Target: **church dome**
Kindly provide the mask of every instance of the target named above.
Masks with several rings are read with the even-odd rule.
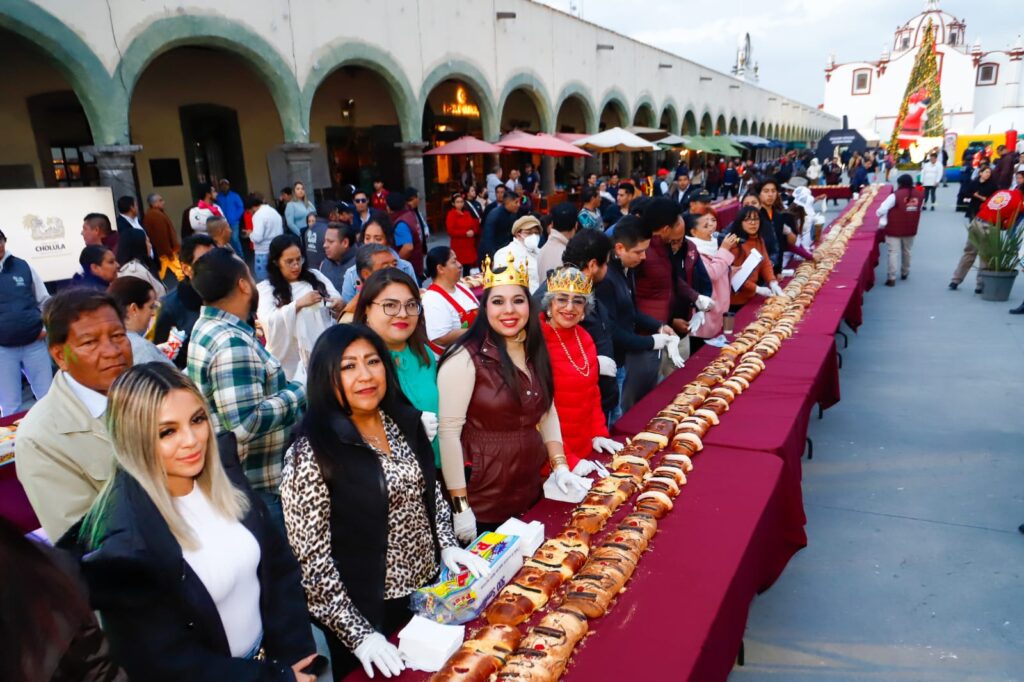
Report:
[[[966,43],[965,38],[966,25],[964,21],[940,9],[938,0],[926,0],[924,11],[912,18],[896,30],[893,49],[894,53],[899,54],[919,46],[923,40],[927,26],[931,23],[935,31],[935,41],[937,45],[946,45],[963,49]]]

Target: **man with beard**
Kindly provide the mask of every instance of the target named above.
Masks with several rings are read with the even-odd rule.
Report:
[[[257,285],[245,263],[228,248],[216,248],[206,253],[193,264],[192,286],[204,302],[199,318],[194,327],[188,353],[187,375],[197,384],[210,406],[216,433],[233,432],[237,438],[238,456],[253,488],[266,504],[276,522],[284,529],[279,490],[283,457],[293,428],[299,420],[306,403],[305,383],[287,380],[281,365],[259,342],[249,321],[258,307]]]

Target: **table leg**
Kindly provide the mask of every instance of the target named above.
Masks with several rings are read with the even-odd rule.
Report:
[[[806,438],[807,448],[807,452],[808,460],[813,460],[813,440],[809,437]]]
[[[849,341],[848,337],[841,329],[837,329],[836,334],[840,336],[843,340],[843,347],[846,348],[848,347],[848,341]]]
[[[745,665],[745,647],[744,642],[741,638],[740,646],[737,658],[737,664],[741,667]]]

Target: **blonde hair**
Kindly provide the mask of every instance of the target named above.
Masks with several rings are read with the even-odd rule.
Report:
[[[132,367],[115,381],[109,392],[106,425],[114,447],[115,470],[120,469],[130,476],[143,488],[183,549],[197,550],[198,543],[192,531],[177,510],[166,484],[166,473],[157,448],[160,409],[167,396],[174,390],[185,390],[196,398],[208,419],[211,411],[194,383],[175,368],[161,363],[147,363]],[[241,520],[251,506],[246,493],[233,485],[223,469],[211,421],[211,428],[206,448],[204,466],[195,481],[214,509],[229,520]],[[92,546],[99,539],[104,511],[109,501],[109,493],[116,476],[111,477],[87,515],[85,527]]]

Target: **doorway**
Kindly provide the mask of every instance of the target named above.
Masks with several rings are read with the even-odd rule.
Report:
[[[201,184],[215,185],[220,179],[227,178],[231,183],[232,189],[245,197],[248,191],[237,112],[232,108],[209,104],[186,105],[179,108],[182,133],[185,149],[186,164],[192,191]]]

